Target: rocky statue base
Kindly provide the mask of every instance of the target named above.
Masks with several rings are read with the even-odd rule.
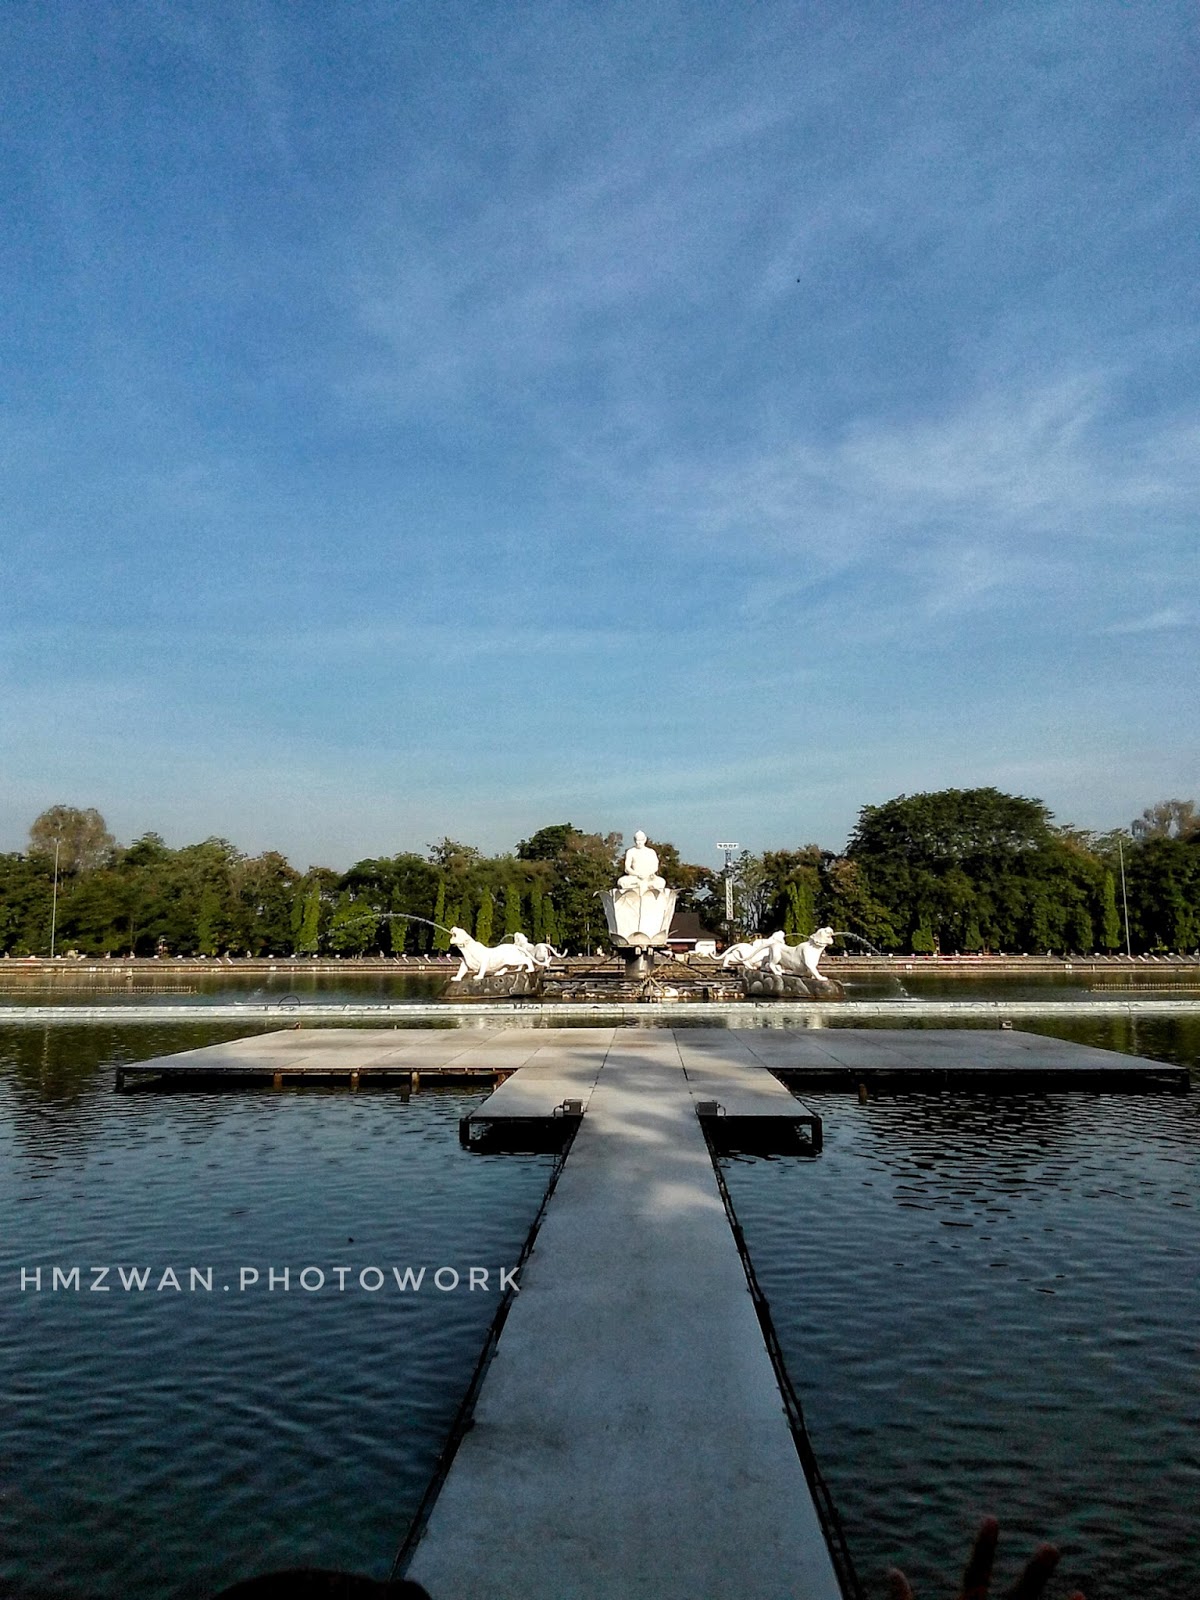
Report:
[[[845,991],[841,983],[824,977],[803,977],[792,974],[776,974],[766,970],[742,969],[742,992],[747,999],[774,999],[839,1001],[845,999]]]
[[[537,1001],[543,997],[543,971],[532,972],[522,971],[465,977],[456,983],[447,986],[439,998],[456,1001],[522,999]]]

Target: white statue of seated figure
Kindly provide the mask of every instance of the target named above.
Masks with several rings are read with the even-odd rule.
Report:
[[[627,894],[640,896],[647,893],[658,893],[665,889],[665,880],[658,872],[659,860],[656,852],[647,845],[645,833],[639,830],[635,834],[635,843],[626,853],[624,860],[624,873],[618,880],[618,891],[623,895]]]
[[[614,890],[602,896],[611,934],[621,940],[639,940],[643,942],[664,943],[674,911],[676,896],[660,873],[657,853],[647,845],[645,833],[639,830],[624,857],[624,870]]]

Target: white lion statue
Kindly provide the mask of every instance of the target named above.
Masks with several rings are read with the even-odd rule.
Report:
[[[513,970],[532,972],[536,969],[536,962],[531,951],[518,946],[515,942],[489,947],[478,941],[462,928],[455,927],[450,930],[450,943],[459,950],[461,960],[459,968],[451,981],[460,982],[465,976],[481,979]]]
[[[565,954],[546,942],[531,943],[527,936],[520,932],[512,934],[512,942],[520,949],[530,954],[537,968],[547,969],[555,958],[562,959]]]

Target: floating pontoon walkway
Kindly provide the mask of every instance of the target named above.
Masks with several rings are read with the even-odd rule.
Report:
[[[986,1087],[990,1089],[1075,1088],[1126,1089],[1189,1088],[1189,1072],[1184,1066],[1016,1029],[948,1028],[871,1029],[828,1028],[824,1029],[755,1029],[737,1033],[761,1067],[782,1074],[792,1088],[844,1087],[895,1088]]]
[[[598,1029],[545,1031],[519,1035],[529,1056],[518,1071],[507,1077],[483,1103],[460,1119],[461,1142],[479,1148],[562,1147],[566,1131],[573,1131],[587,1111],[593,1088],[617,1037],[629,1038],[627,1030]],[[687,1033],[674,1034],[675,1047],[699,1116],[714,1143],[781,1152],[816,1152],[822,1148],[822,1120],[748,1054],[735,1035],[723,1030],[702,1030],[707,1044],[698,1048]],[[648,1035],[655,1040],[664,1035],[654,1030]]]
[[[551,1147],[561,1146],[567,1133],[574,1131],[587,1108],[593,1088],[608,1053],[614,1029],[582,1030],[549,1030],[509,1034],[509,1040],[519,1041],[525,1057],[518,1071],[500,1079],[499,1085],[480,1106],[460,1118],[460,1142],[478,1148],[537,1148],[548,1142]]]
[[[772,1074],[782,1074],[792,1087],[935,1087],[976,1082],[993,1087],[1187,1087],[1186,1067],[1013,1029],[839,1028],[788,1027],[615,1029],[611,1027],[305,1028],[293,1025],[219,1044],[124,1064],[117,1071],[118,1088],[153,1082],[163,1085],[229,1084],[265,1079],[276,1086],[299,1081],[393,1082],[410,1089],[425,1083],[504,1085],[504,1090],[468,1116],[472,1124],[549,1118],[568,1101],[585,1101],[614,1035],[673,1039],[698,1087],[698,1099],[720,1102],[716,1116],[749,1121],[776,1116],[785,1102],[796,1105]],[[721,1084],[705,1081],[706,1068],[716,1062]]]
[[[407,1571],[440,1600],[463,1600],[484,1594],[496,1600],[696,1600],[697,1595],[752,1600],[840,1600],[841,1593],[714,1173],[678,1036],[664,1030],[610,1030],[606,1056],[526,1265],[475,1407]],[[704,1088],[725,1089],[715,1054],[704,1061]]]

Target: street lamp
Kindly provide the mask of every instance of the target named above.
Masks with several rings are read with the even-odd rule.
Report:
[[[1124,927],[1127,958],[1132,960],[1125,870],[1122,839],[1117,839],[1120,867],[1120,874],[1124,919]]]
[[[726,906],[726,924],[732,924],[734,912],[733,883],[732,872],[735,853],[741,848],[737,842],[718,842],[716,847],[724,853],[725,894]]]
[[[50,958],[54,959],[56,926],[57,886],[60,847],[61,839],[57,836],[54,840],[55,851],[54,858],[52,899],[52,917],[50,935]]]

